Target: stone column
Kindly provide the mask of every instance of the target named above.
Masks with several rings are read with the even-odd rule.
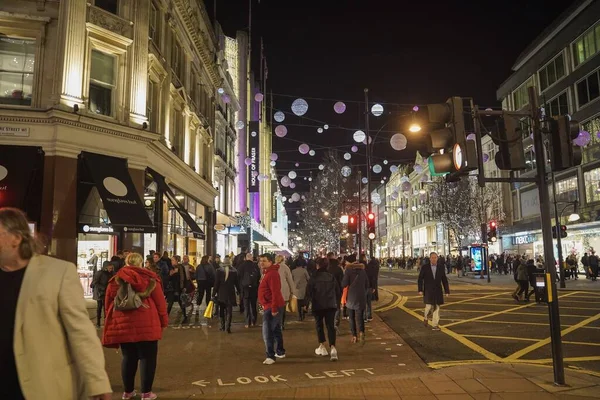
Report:
[[[131,76],[130,80],[131,84],[130,115],[130,125],[141,125],[148,120],[146,113],[147,87],[148,77],[148,40],[149,18],[149,0],[136,0],[134,10],[132,14],[133,26],[133,42],[130,55],[131,65]]]
[[[42,215],[40,223],[40,232],[47,247],[48,255],[77,264],[77,225],[78,221],[77,208],[77,172],[78,166],[77,159],[58,156],[45,156],[42,202]]]
[[[69,107],[71,107],[76,104],[81,107],[84,103],[83,99],[84,67],[86,44],[86,22],[87,2],[80,0],[64,0],[60,2],[59,13],[60,32],[59,37],[59,46],[61,53],[59,59],[63,62],[57,80],[60,87],[60,104]]]

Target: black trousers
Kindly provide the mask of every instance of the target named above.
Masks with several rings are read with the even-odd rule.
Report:
[[[313,312],[315,318],[317,334],[319,343],[325,343],[325,334],[323,325],[323,321],[325,321],[325,325],[327,329],[328,339],[330,346],[335,346],[336,342],[335,317],[337,310],[335,309],[328,309],[324,310],[318,310]]]
[[[101,296],[101,299],[98,299],[97,302],[97,320],[96,325],[99,326],[101,325],[101,318],[104,307],[104,296]]]
[[[245,315],[245,325],[255,325],[257,321],[257,305],[258,295],[256,291],[250,291],[244,288],[242,298],[243,296],[243,300]]]
[[[157,364],[157,359],[158,341],[145,341],[147,342],[125,343],[120,345],[123,357],[121,367],[121,373],[125,392],[134,392],[135,378],[139,362],[140,367],[141,393],[151,392]]]
[[[197,305],[200,306],[204,297],[206,296],[205,304],[208,305],[211,296],[212,286],[207,283],[209,282],[205,281],[197,281],[197,291],[198,289]]]
[[[232,321],[232,316],[233,308],[232,304],[228,304],[220,302],[218,303],[219,307],[220,325],[222,330],[226,330],[224,329],[230,330]]]
[[[186,309],[182,302],[181,303],[181,298],[179,295],[175,295],[175,292],[168,292],[167,295],[167,303],[168,307],[167,311],[169,315],[170,314],[174,302],[176,301],[179,305],[183,313],[183,317],[187,319],[186,313]]]
[[[305,317],[305,310],[304,312],[305,300],[303,299],[297,299],[298,315],[299,321],[303,321]]]
[[[529,282],[526,280],[519,280],[518,282],[520,286],[520,289],[516,295],[520,297],[524,292],[526,296],[528,292]]]

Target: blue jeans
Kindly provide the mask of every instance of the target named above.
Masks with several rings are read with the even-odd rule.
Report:
[[[372,317],[372,307],[373,289],[367,287],[366,292],[366,301],[365,320],[373,318]]]
[[[275,359],[275,354],[282,355],[286,354],[283,345],[283,338],[281,326],[283,306],[276,316],[272,316],[272,309],[264,310],[263,317],[262,333],[265,344],[267,358]]]

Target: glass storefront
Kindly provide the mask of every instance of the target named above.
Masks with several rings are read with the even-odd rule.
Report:
[[[77,268],[79,276],[84,292],[84,297],[92,297],[93,292],[90,286],[93,279],[94,271],[100,270],[105,261],[109,261],[114,254],[114,250],[116,246],[116,236],[112,235],[93,234],[79,233],[77,247]]]

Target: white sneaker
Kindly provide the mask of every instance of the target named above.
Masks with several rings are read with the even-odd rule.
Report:
[[[330,354],[330,360],[332,361],[336,361],[338,360],[338,356],[337,351],[335,347],[331,347]]]
[[[327,350],[322,344],[316,349],[315,350],[315,354],[321,356],[327,356],[328,354]]]
[[[275,360],[270,358],[266,358],[264,362],[262,363],[266,365],[271,365],[275,363]]]

